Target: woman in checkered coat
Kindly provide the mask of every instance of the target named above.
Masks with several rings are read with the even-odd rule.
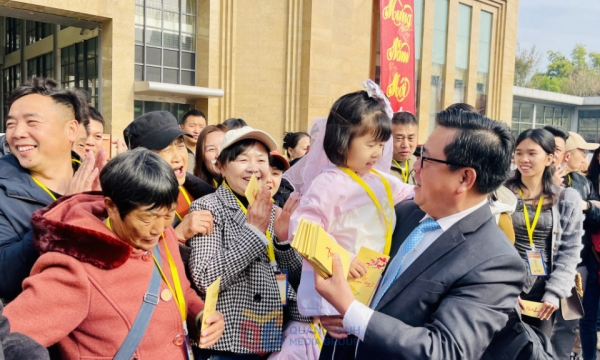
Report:
[[[217,278],[221,278],[217,309],[225,315],[225,332],[216,344],[202,354],[206,358],[216,359],[220,356],[232,356],[247,359],[251,359],[280,350],[282,342],[282,329],[284,322],[290,320],[309,322],[310,318],[301,316],[297,310],[295,290],[299,283],[302,261],[286,240],[291,207],[284,209],[281,216],[276,216],[276,207],[272,204],[269,191],[265,187],[269,173],[269,151],[277,148],[275,141],[267,133],[247,127],[227,132],[217,162],[225,181],[214,193],[195,201],[189,211],[207,210],[212,213],[214,220],[214,230],[208,235],[195,235],[190,242],[191,247],[190,270],[193,281],[202,295]],[[253,174],[261,187],[253,204],[250,208],[244,193]]]

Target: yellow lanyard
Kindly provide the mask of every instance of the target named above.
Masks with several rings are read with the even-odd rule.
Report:
[[[408,160],[405,161],[405,165],[404,169],[402,168],[398,162],[394,159],[392,159],[393,161],[400,170],[402,175],[402,178],[404,183],[408,183],[409,171],[409,164]]]
[[[543,195],[541,195],[538,201],[536,212],[534,216],[533,223],[530,223],[527,207],[524,200],[523,203],[523,208],[527,231],[530,242],[531,248],[534,249],[535,247],[533,240],[533,236],[535,228],[537,224],[541,211],[544,199]],[[523,193],[520,189],[520,195],[523,200]]]
[[[34,182],[41,188],[55,201],[57,200],[56,196],[44,185],[40,182],[34,177],[30,175]]]
[[[182,319],[182,321],[186,322],[186,305],[185,300],[181,286],[177,269],[168,247],[163,233],[162,237],[163,237],[166,252],[173,282],[174,282],[175,290],[174,292],[173,289],[156,258],[153,253],[153,258],[156,265],[164,281],[167,285],[171,293],[175,295],[175,300],[177,303]],[[159,247],[159,244],[155,245]]]
[[[218,188],[219,185],[216,179],[213,179],[213,184],[215,188]]]
[[[277,266],[274,249],[273,240],[270,232],[268,228],[267,229],[265,235],[269,241],[269,245],[267,247],[267,254],[271,264],[275,269]],[[223,185],[232,192],[232,194],[236,200],[240,207],[244,213],[245,214],[247,214],[247,210],[246,208],[237,197],[233,192],[233,191],[228,185],[226,181],[223,181]]]
[[[359,184],[366,192],[382,215],[386,229],[386,241],[384,249],[384,254],[389,255],[391,246],[391,242],[393,231],[393,220],[388,218],[385,213],[379,201],[369,186],[365,183],[363,179],[359,177],[356,173],[345,167],[338,167],[343,171]],[[390,207],[392,209],[394,208],[394,204],[392,192],[389,182],[381,175],[377,172],[371,168],[371,172],[380,177],[382,181],[385,188]]]
[[[179,190],[184,197],[188,205],[191,205],[191,201],[185,190],[182,186],[179,186]],[[179,213],[176,210],[175,212],[176,216],[178,217],[181,222],[183,220]]]
[[[173,289],[157,260],[153,253],[152,255],[156,266],[163,280],[167,285],[172,294],[174,294],[175,300],[179,308],[180,313],[182,318],[182,321],[186,321],[186,307],[185,300],[181,286],[177,269],[168,247],[163,233],[161,234],[165,247],[173,281],[175,286],[175,292]],[[112,228],[109,216],[106,220],[106,225],[112,232]],[[159,244],[155,245],[159,247]]]
[[[572,185],[572,180],[570,174],[567,175],[568,179],[568,186],[571,187]]]
[[[309,324],[314,334],[318,347],[321,349],[323,345],[323,340],[321,335],[314,323],[311,323]]]
[[[30,175],[34,182],[41,188],[55,201],[57,200],[56,196],[44,185],[38,180],[34,177]],[[72,158],[71,161],[77,163],[77,164],[81,164],[81,161],[80,161],[76,159]]]

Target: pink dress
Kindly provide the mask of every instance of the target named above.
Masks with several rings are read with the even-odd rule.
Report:
[[[386,240],[386,230],[383,219],[378,209],[366,192],[360,185],[341,170],[333,165],[325,168],[320,175],[316,177],[302,196],[298,207],[292,215],[290,223],[290,239],[293,237],[301,219],[319,224],[344,248],[354,255],[358,253],[359,249],[363,246],[379,252],[383,252]],[[335,309],[316,292],[314,282],[312,266],[304,259],[300,285],[298,291],[298,307],[301,315],[312,316],[339,315]],[[361,177],[371,189],[379,201],[388,219],[392,219],[395,226],[395,213],[393,205],[401,201],[414,197],[414,187],[403,183],[395,177],[386,173],[378,172],[390,183],[394,204],[389,204],[385,188],[379,176],[371,172]]]

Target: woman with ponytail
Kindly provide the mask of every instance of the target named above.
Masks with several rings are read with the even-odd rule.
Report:
[[[565,321],[563,315],[578,305],[566,300],[571,297],[575,284],[576,268],[580,260],[582,228],[584,218],[581,209],[581,198],[575,189],[557,187],[553,182],[554,168],[552,164],[555,145],[554,136],[545,129],[530,129],[521,133],[516,141],[514,160],[517,167],[514,177],[506,182],[506,186],[515,193],[518,199],[516,210],[512,215],[516,240],[514,245],[526,264],[528,271],[526,282],[519,299],[522,308],[524,308],[523,300],[543,303],[537,318],[524,315],[523,320],[527,323],[538,328],[550,338],[557,354],[567,351],[569,355],[574,343],[563,345],[559,336],[552,337],[553,331],[557,323]]]

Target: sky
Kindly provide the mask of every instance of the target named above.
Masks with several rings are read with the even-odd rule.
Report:
[[[543,55],[540,64],[540,70],[545,70],[548,63],[547,56],[547,50],[559,51],[569,57],[576,43],[585,45],[588,52],[593,51],[600,52],[600,0],[519,0],[519,13],[517,37],[520,47],[530,48],[535,44],[537,50]]]

